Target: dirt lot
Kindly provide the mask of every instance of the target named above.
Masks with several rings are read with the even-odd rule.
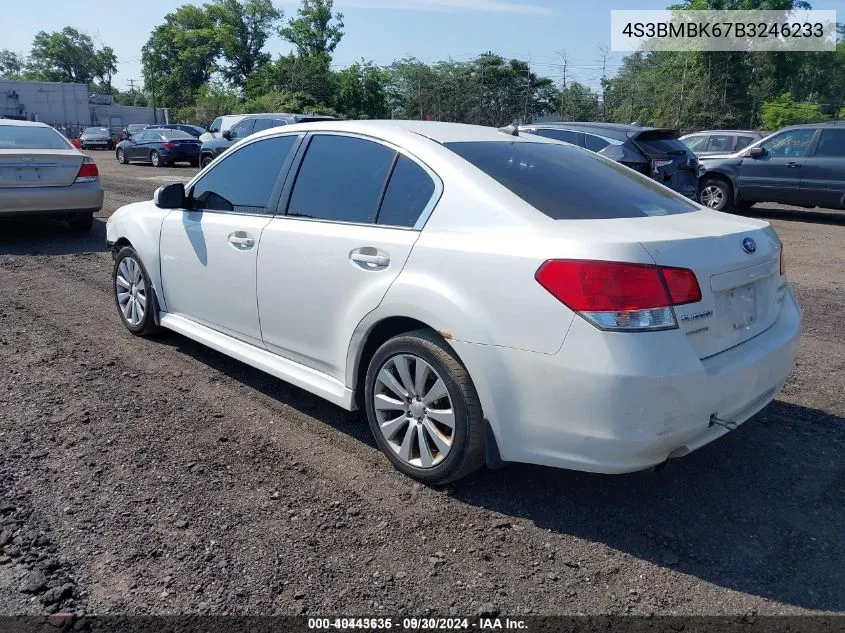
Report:
[[[95,153],[107,192],[105,205],[90,234],[75,234],[50,221],[3,221],[0,231],[0,612],[37,613],[59,609],[99,613],[380,614],[753,613],[845,612],[845,338],[841,323],[845,301],[845,214],[756,207],[752,214],[772,219],[786,245],[789,274],[805,312],[806,324],[798,367],[780,399],[736,432],[655,474],[601,476],[519,465],[484,473],[444,490],[427,489],[396,473],[378,453],[361,418],[172,333],[146,341],[130,336],[117,319],[111,292],[111,258],[104,245],[105,218],[122,204],[148,197],[168,177],[190,178],[195,169],[118,165],[110,153]]]

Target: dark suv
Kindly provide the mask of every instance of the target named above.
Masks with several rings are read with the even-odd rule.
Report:
[[[694,154],[679,139],[680,134],[678,130],[662,128],[653,128],[630,125],[589,122],[564,122],[522,125],[518,131],[530,133],[567,142],[596,152],[643,173],[653,179],[690,198],[695,199],[697,188],[698,161]]]
[[[203,143],[200,154],[200,165],[203,169],[227,149],[240,140],[260,131],[280,126],[317,121],[328,119],[334,119],[334,117],[310,114],[299,114],[280,113],[272,114],[248,115],[231,128],[223,132],[223,136]]]
[[[809,207],[845,208],[845,121],[790,126],[734,154],[701,157],[699,200],[703,205],[719,210],[750,207],[756,202],[774,202]]]

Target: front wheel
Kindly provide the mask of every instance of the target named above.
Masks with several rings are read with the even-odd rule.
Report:
[[[732,205],[733,192],[730,184],[726,181],[719,178],[709,178],[702,183],[699,195],[699,202],[703,205],[712,209],[720,211],[728,210]]]
[[[213,157],[208,155],[204,155],[201,159],[200,164],[201,168],[205,168],[213,161]]]
[[[144,336],[154,333],[159,329],[155,322],[154,312],[157,308],[153,287],[137,253],[132,247],[127,246],[121,249],[116,257],[113,269],[113,283],[116,306],[120,317],[125,327],[135,335]]]
[[[368,421],[379,447],[398,470],[426,484],[441,485],[462,478],[482,466],[484,457],[483,416],[477,392],[465,367],[442,339],[429,330],[417,330],[391,338],[378,349],[370,362],[365,381],[365,402]]]
[[[157,151],[153,150],[150,155],[150,161],[154,167],[161,167],[163,164],[160,156]]]
[[[118,148],[116,155],[117,161],[121,164],[127,164],[127,162],[124,150],[122,148]]]

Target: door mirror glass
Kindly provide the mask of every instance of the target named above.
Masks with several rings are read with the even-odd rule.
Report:
[[[766,149],[760,146],[749,149],[748,156],[752,158],[759,158],[765,156],[767,153]]]
[[[155,191],[153,199],[155,205],[160,208],[167,209],[174,209],[184,207],[185,201],[185,189],[183,183],[170,183],[159,188]]]

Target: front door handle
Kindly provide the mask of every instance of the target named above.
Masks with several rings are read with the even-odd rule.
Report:
[[[228,236],[228,240],[233,246],[239,250],[249,250],[254,247],[255,243],[254,237],[244,231],[237,231],[232,233]]]
[[[350,260],[355,263],[364,268],[372,269],[377,268],[384,268],[388,266],[390,262],[389,256],[385,254],[381,254],[374,248],[368,247],[354,250],[350,254]]]
[[[790,162],[786,164],[786,167],[791,168],[796,168],[801,166],[801,164],[796,162]]]

